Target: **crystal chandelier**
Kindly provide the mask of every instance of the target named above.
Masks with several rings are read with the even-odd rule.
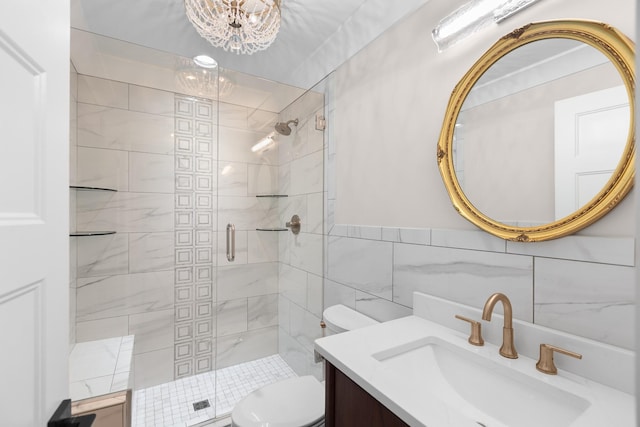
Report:
[[[247,54],[266,49],[275,39],[280,27],[280,0],[185,0],[186,15],[201,36],[217,47],[221,47],[226,51]]]

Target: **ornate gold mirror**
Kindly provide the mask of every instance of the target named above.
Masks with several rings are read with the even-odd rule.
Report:
[[[634,47],[632,41],[615,29],[603,23],[570,20],[534,23],[516,30],[500,39],[469,70],[455,88],[450,99],[439,141],[437,157],[440,172],[455,209],[464,217],[485,231],[505,239],[519,241],[539,241],[557,238],[573,233],[596,221],[616,206],[632,188],[635,168],[634,130],[635,86]]]

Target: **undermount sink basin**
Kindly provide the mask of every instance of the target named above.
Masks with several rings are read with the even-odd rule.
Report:
[[[419,387],[413,392],[436,396],[444,400],[480,425],[488,427],[501,426],[569,426],[589,408],[591,402],[578,395],[553,385],[533,368],[533,375],[529,375],[509,366],[513,361],[499,360],[499,356],[487,358],[488,348],[473,348],[461,339],[461,346],[432,335],[421,339],[378,352],[371,356],[381,363],[382,368],[399,377],[412,378],[412,386]]]

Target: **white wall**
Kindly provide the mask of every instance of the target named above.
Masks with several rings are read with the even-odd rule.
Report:
[[[455,212],[443,185],[436,164],[436,146],[445,110],[451,91],[466,71],[493,42],[513,29],[533,21],[566,18],[592,19],[609,23],[631,37],[635,37],[634,0],[620,0],[614,8],[595,0],[573,0],[540,2],[498,25],[488,28],[440,54],[431,39],[430,32],[439,19],[465,1],[432,0],[397,24],[339,68],[336,74],[336,150],[337,202],[335,207],[336,223],[348,224],[475,229]],[[631,236],[635,227],[633,192],[615,211],[579,234],[609,236]]]

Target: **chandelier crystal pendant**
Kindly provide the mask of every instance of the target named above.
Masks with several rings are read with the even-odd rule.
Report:
[[[281,15],[280,8],[280,0],[185,0],[186,15],[201,36],[210,42],[213,46],[220,47],[227,51],[235,52],[239,54],[251,54],[269,47],[279,32]]]

